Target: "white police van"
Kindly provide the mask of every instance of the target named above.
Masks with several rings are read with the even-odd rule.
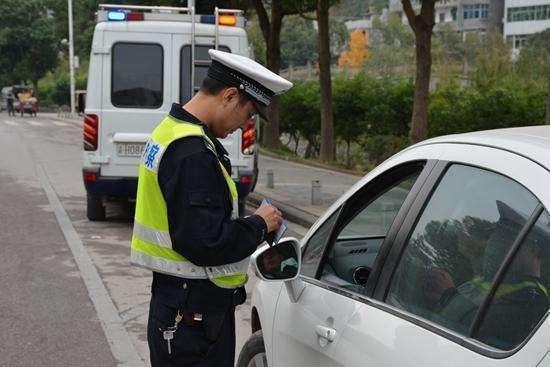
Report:
[[[101,4],[99,8],[91,51],[83,132],[84,145],[83,160],[83,177],[87,195],[87,215],[90,220],[105,220],[105,203],[110,200],[135,200],[137,186],[138,160],[150,133],[169,111],[173,102],[185,103],[198,90],[210,64],[208,49],[215,48],[249,57],[251,52],[244,27],[245,21],[240,10],[216,9],[215,15],[194,15],[194,8],[110,5]],[[254,187],[257,175],[256,142],[257,119],[251,119],[245,131],[239,130],[221,141],[229,153],[233,169],[232,176],[238,185],[241,211],[246,196]]]

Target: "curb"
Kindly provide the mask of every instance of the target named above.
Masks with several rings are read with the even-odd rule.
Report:
[[[265,156],[272,158],[290,162],[303,165],[314,168],[318,168],[326,170],[358,177],[363,177],[368,171],[363,172],[359,172],[327,164],[306,159],[287,157],[268,150],[265,148],[259,147],[259,153]]]
[[[310,227],[317,221],[318,217],[310,213],[277,200],[273,198],[273,205],[279,209],[283,214],[284,218],[303,227],[308,228]],[[247,196],[247,200],[252,206],[258,207],[261,203],[265,196],[264,196],[257,192],[252,192]]]

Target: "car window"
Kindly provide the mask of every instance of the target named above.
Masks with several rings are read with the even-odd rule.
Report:
[[[303,252],[300,274],[309,277],[314,278],[321,260],[331,232],[340,212],[339,208],[323,223],[309,239]]]
[[[137,43],[115,43],[112,48],[112,66],[111,101],[113,105],[117,107],[138,108],[157,108],[161,106],[163,102],[163,50],[162,46],[157,44]]]
[[[192,96],[191,91],[191,45],[186,45],[182,47],[180,57],[181,66],[180,81],[180,103],[184,103],[191,99]],[[215,47],[212,45],[195,45],[195,58],[196,62],[195,69],[195,89],[198,90],[207,74],[211,59],[207,51]],[[221,45],[217,47],[218,49],[225,52],[231,52],[227,46]]]
[[[392,279],[386,302],[392,305],[437,323],[467,336],[474,317],[488,292],[481,284],[492,280],[511,246],[538,203],[535,197],[521,185],[506,177],[490,171],[468,166],[455,164],[448,169],[425,207],[410,236]]]
[[[478,332],[475,337],[484,343],[503,350],[511,350],[525,340],[541,320],[547,313],[549,306],[550,266],[550,215],[545,210],[525,239],[507,270],[501,283],[496,290],[483,319]],[[480,286],[489,287],[488,283]]]
[[[343,225],[339,227],[335,242],[328,252],[322,265],[321,280],[356,292],[363,293],[368,279],[381,246],[394,219],[419,175],[422,167],[418,166],[416,171],[405,176],[396,182],[392,182],[376,196],[362,195],[348,199],[355,202],[364,200],[363,205],[348,218]]]

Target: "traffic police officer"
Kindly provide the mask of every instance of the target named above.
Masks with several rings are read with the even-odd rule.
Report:
[[[248,58],[216,50],[209,50],[212,63],[199,92],[185,105],[174,104],[169,114],[154,130],[146,146],[140,162],[136,210],[131,249],[132,263],[153,270],[152,293],[147,332],[152,366],[234,366],[235,332],[234,308],[246,300],[244,285],[250,256],[269,233],[277,229],[282,221],[281,213],[271,205],[262,206],[251,216],[238,218],[238,196],[235,184],[231,177],[231,166],[225,150],[216,138],[223,138],[237,129],[245,127],[249,119],[257,113],[263,116],[273,96],[290,88],[293,84]]]

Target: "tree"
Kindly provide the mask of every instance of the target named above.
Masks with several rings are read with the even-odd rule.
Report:
[[[53,35],[53,20],[48,14],[47,2],[43,0],[22,0],[15,6],[8,2],[0,2],[0,43],[0,64],[4,66],[3,70],[10,71],[1,78],[9,84],[26,81],[30,81],[36,90],[38,79],[55,66],[56,60],[56,47]]]
[[[389,0],[373,0],[369,3],[379,12],[381,12],[383,9],[388,8],[389,4]]]
[[[57,60],[57,56],[55,44],[55,40],[53,37],[54,25],[50,18],[40,18],[33,22],[32,28],[30,31],[30,38],[29,43],[31,44],[28,50],[25,58],[22,62],[24,71],[23,75],[31,81],[35,92],[38,90],[38,80],[44,76],[49,71],[55,67]]]
[[[281,104],[285,107],[281,109],[282,125],[281,123],[282,130],[291,135],[297,143],[301,136],[307,141],[307,147],[305,153],[305,158],[311,158],[319,153],[320,116],[319,103],[319,99],[320,91],[318,82],[313,80],[297,81],[292,89],[281,96]],[[296,144],[295,151],[298,149]]]
[[[104,2],[97,0],[73,0],[74,53],[82,59],[88,59],[90,52],[94,28],[96,23],[95,18],[95,13],[98,9],[98,4]],[[68,33],[68,17],[67,0],[48,0],[48,7],[53,13],[53,20],[55,24],[54,29],[54,37],[58,47],[61,43],[61,40],[69,38]]]
[[[386,22],[382,21],[376,17],[373,22],[373,27],[380,36],[371,38],[369,48],[370,57],[366,62],[366,66],[368,70],[385,77],[393,77],[398,74],[404,74],[408,76],[410,65],[414,64],[414,36],[410,28],[403,25],[401,18],[395,15],[391,15]]]
[[[511,75],[513,70],[513,64],[510,57],[511,53],[510,46],[503,42],[501,34],[491,31],[487,37],[483,41],[483,47],[478,50],[475,61],[476,65],[476,69],[473,73],[473,81],[479,89],[490,87],[500,81],[505,77]]]
[[[436,0],[421,0],[421,6],[420,13],[416,14],[410,0],[402,0],[403,8],[408,20],[410,26],[415,34],[416,66],[415,89],[413,107],[413,113],[411,121],[410,138],[413,144],[426,138],[428,129],[428,101],[432,59],[431,56],[431,40],[434,24],[434,9]]]
[[[313,0],[294,1],[288,0],[275,0],[271,1],[253,0],[253,4],[257,14],[262,33],[266,46],[266,67],[278,75],[281,67],[281,50],[280,39],[283,17],[286,15],[306,13],[313,10],[314,4]],[[279,99],[276,95],[272,100],[268,110],[269,123],[265,129],[264,140],[265,145],[270,148],[275,148],[280,145],[279,138]]]
[[[285,17],[281,33],[281,53],[282,57],[281,66],[283,67],[304,65],[316,59],[318,54],[317,49],[317,45],[316,32],[312,21],[296,15]]]
[[[540,80],[546,85],[544,85],[546,97],[545,98],[545,124],[550,125],[550,49],[548,45],[550,44],[550,29],[546,29],[545,31],[532,35],[523,46],[520,52],[519,58],[517,63],[520,74],[531,77],[534,80]]]
[[[317,0],[317,15],[318,29],[319,51],[319,75],[321,98],[320,110],[321,114],[321,140],[320,159],[324,162],[329,162],[334,160],[335,151],[334,138],[334,130],[332,100],[332,89],[330,63],[330,44],[329,21],[329,14],[330,0]]]
[[[365,115],[365,109],[368,107],[363,104],[369,98],[362,98],[365,87],[368,82],[363,74],[358,74],[351,78],[337,77],[334,81],[334,104],[336,120],[335,121],[335,132],[337,137],[343,140],[346,144],[346,166],[351,167],[351,159],[350,150],[352,142],[357,141],[360,136],[366,132],[367,126]]]
[[[352,68],[358,68],[362,67],[364,63],[367,59],[369,55],[367,48],[368,44],[368,36],[363,29],[355,29],[350,33],[349,50],[341,53],[338,62],[339,69],[346,66]]]
[[[337,63],[340,54],[344,51],[349,35],[348,30],[345,23],[331,16],[329,20],[330,43],[331,57],[331,62]]]

